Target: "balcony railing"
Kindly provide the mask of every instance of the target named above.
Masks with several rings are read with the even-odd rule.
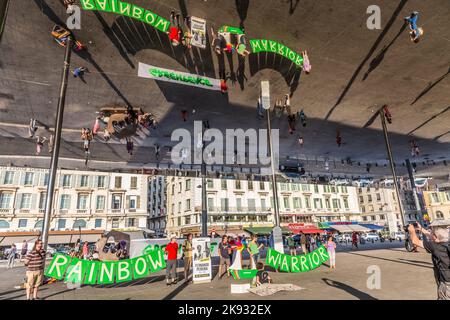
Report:
[[[230,207],[226,208],[218,207],[207,207],[208,213],[218,213],[239,214],[250,214],[255,213],[266,214],[270,214],[272,210],[271,208],[251,207]]]
[[[13,214],[13,209],[11,208],[1,208],[0,210],[0,214]]]

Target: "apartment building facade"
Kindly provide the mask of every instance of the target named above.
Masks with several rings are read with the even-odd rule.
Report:
[[[148,175],[67,170],[57,170],[56,185],[50,229],[57,230],[86,229],[98,229],[107,230],[122,228],[147,228],[148,216],[147,206],[148,196]],[[0,167],[0,231],[21,231],[40,230],[42,226],[45,207],[47,187],[49,176],[47,169],[8,167]]]
[[[227,179],[207,179],[207,196],[208,230],[214,229],[218,233],[233,233],[238,234],[247,228],[274,227],[274,201],[270,182],[266,181],[237,180]],[[318,185],[293,183],[278,183],[278,200],[280,211],[281,226],[289,227],[298,224],[331,221],[360,221],[360,212],[357,200],[355,187]],[[166,179],[167,197],[167,233],[180,236],[189,233],[200,234],[201,226],[201,178],[170,177]]]
[[[450,190],[443,191],[439,191],[423,191],[423,196],[427,213],[431,221],[436,220],[450,219]]]
[[[149,183],[148,204],[149,222],[148,226],[150,230],[154,230],[156,232],[156,236],[162,237],[167,236],[166,232],[167,216],[167,196],[166,177],[160,176],[153,176],[149,178]]]

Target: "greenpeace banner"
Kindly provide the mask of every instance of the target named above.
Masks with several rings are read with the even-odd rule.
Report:
[[[119,283],[147,277],[150,272],[156,272],[167,267],[164,257],[164,252],[161,250],[154,250],[144,255],[130,259],[115,261],[96,261],[82,260],[77,258],[73,258],[64,254],[55,254],[50,264],[45,272],[45,276],[60,280],[64,280],[71,283],[80,283],[89,285],[100,284],[106,284]]]
[[[175,83],[191,86],[198,87],[205,89],[214,90],[221,90],[220,80],[182,72],[161,68],[139,62],[138,76],[140,77]]]
[[[279,43],[275,41],[270,40],[258,39],[251,39],[249,42],[253,53],[266,52],[270,52],[278,54],[290,60],[294,63],[299,67],[303,67],[303,59],[302,55],[295,52],[286,46]]]
[[[325,247],[321,245],[319,248],[308,254],[296,256],[289,255],[280,253],[272,249],[268,250],[266,258],[266,264],[276,269],[286,272],[294,272],[294,273],[311,271],[317,268],[330,258]]]
[[[159,30],[163,32],[167,32],[170,26],[170,22],[154,13],[133,4],[128,3],[118,0],[81,0],[81,5],[84,10],[95,10],[99,11],[110,12],[139,20],[154,27]]]

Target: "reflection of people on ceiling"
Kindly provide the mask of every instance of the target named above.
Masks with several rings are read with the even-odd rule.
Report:
[[[411,41],[415,42],[416,44],[420,39],[420,37],[423,33],[423,29],[417,26],[417,22],[419,14],[418,10],[411,13],[409,17],[405,17],[405,21],[409,24]]]
[[[172,46],[178,46],[180,42],[180,37],[182,33],[180,23],[180,15],[179,13],[175,14],[175,10],[171,12],[170,21],[171,25],[168,33]]]

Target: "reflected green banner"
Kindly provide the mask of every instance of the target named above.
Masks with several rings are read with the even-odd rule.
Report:
[[[81,5],[84,10],[95,10],[99,11],[110,12],[139,20],[154,27],[159,30],[163,32],[168,32],[171,23],[167,20],[150,11],[129,3],[118,0],[81,0]]]
[[[275,53],[284,57],[290,60],[294,63],[299,67],[303,67],[303,59],[302,55],[297,53],[286,46],[277,42],[272,40],[258,39],[252,39],[249,41],[253,53],[266,52],[270,52]]]

